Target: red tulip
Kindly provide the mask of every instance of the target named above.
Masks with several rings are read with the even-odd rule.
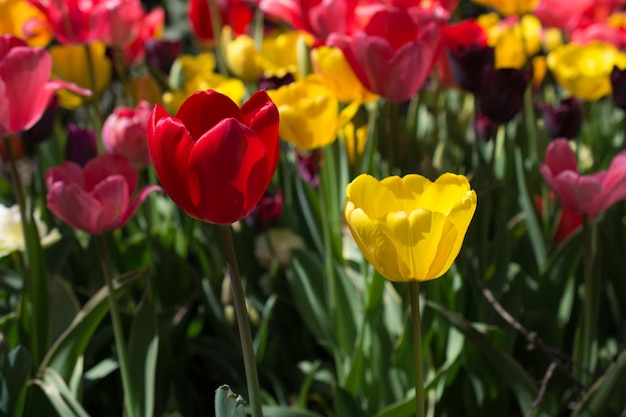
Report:
[[[426,24],[416,24],[406,10],[397,8],[382,9],[375,13],[365,28],[350,37],[339,34],[332,34],[326,43],[340,48],[357,76],[366,88],[390,101],[401,102],[408,100],[419,90],[430,73],[439,37],[439,25],[433,20]]]
[[[216,4],[219,12],[222,25],[229,25],[235,34],[244,34],[254,15],[253,11],[244,0],[217,0]],[[188,17],[194,34],[201,42],[212,42],[214,37],[210,8],[208,0],[190,0]]]
[[[48,188],[47,205],[50,211],[73,228],[92,234],[98,234],[122,227],[132,216],[141,202],[145,199],[148,193],[155,190],[161,190],[157,185],[149,186],[140,191],[138,195],[132,198],[138,183],[138,174],[131,164],[125,157],[118,155],[103,154],[91,159],[82,169],[78,164],[71,162],[65,162],[59,166],[48,170],[45,177],[46,183]]]
[[[263,195],[271,180],[277,166],[279,153],[279,112],[264,90],[255,93],[240,109],[228,96],[210,90],[195,93],[182,104],[174,118],[160,104],[155,105],[148,124],[148,145],[154,168],[165,190],[180,208],[194,218],[216,224],[230,224],[243,218],[253,209]]]
[[[49,80],[52,68],[52,60],[49,53],[45,50],[40,48],[31,48],[22,39],[9,35],[0,35],[0,138],[32,127],[41,117],[47,108],[55,92],[62,88],[70,89],[80,94],[89,95],[91,91],[82,89],[73,84],[55,80]]]
[[[546,151],[545,162],[540,167],[540,171],[544,179],[556,197],[565,207],[578,212],[594,215],[607,209],[616,202],[626,199],[626,151],[621,152],[613,158],[608,170],[588,175],[579,175],[577,167],[577,158],[566,139],[558,139],[550,143]]]

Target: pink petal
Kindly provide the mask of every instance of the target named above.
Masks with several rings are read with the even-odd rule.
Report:
[[[98,202],[75,183],[66,184],[62,182],[57,182],[51,185],[47,196],[47,205],[51,212],[55,214],[58,218],[74,228],[92,234],[99,233],[98,223],[102,213],[102,208]]]
[[[181,120],[187,129],[192,139],[196,141],[221,121],[227,118],[233,118],[242,122],[242,117],[241,112],[238,106],[227,96],[212,90],[206,91],[199,91],[195,93],[183,102],[176,115],[176,118]]]
[[[595,214],[596,199],[602,192],[602,186],[600,182],[591,176],[581,176],[574,172],[570,171],[564,171],[555,177],[555,187],[553,190],[556,196],[563,205],[575,211],[586,213]]]
[[[9,112],[10,104],[6,98],[6,87],[4,83],[0,77],[0,138],[7,136],[9,132]]]
[[[138,183],[138,173],[127,158],[121,155],[115,154],[102,154],[88,161],[84,168],[85,188],[87,192],[91,192],[101,183],[111,176],[121,176],[127,186],[127,198],[130,198]]]
[[[560,172],[569,171],[578,172],[577,167],[577,161],[576,156],[571,148],[567,139],[556,139],[550,143],[546,151],[545,159],[545,163],[550,169],[553,176],[557,176]]]
[[[187,176],[189,155],[194,143],[187,130],[180,120],[172,118],[161,105],[156,105],[148,123],[148,141],[149,151],[154,168],[164,189],[170,197],[181,209],[194,217],[198,217],[193,212],[194,208],[188,191]]]
[[[79,188],[84,189],[84,180],[83,169],[77,164],[71,161],[67,161],[58,166],[48,169],[45,176],[46,184],[49,190],[57,183],[63,183],[67,185],[76,184]]]
[[[622,152],[615,156],[608,169],[603,177],[602,182],[603,191],[597,202],[597,213],[607,209],[617,202],[626,199],[626,152]]]
[[[112,230],[116,228],[127,209],[130,198],[129,186],[122,175],[111,175],[96,185],[90,194],[99,204],[102,208],[102,212],[95,225],[97,232],[95,233],[100,233]]]
[[[119,219],[116,227],[120,227],[124,225],[135,213],[138,207],[146,198],[150,192],[155,191],[162,193],[162,188],[157,185],[151,185],[143,188],[128,206],[126,210]]]

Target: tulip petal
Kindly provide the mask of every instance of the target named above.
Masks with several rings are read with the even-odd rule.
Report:
[[[102,182],[114,174],[123,177],[126,184],[127,194],[127,200],[137,187],[139,178],[137,172],[128,159],[122,155],[104,154],[99,157],[91,159],[86,165],[84,169],[85,189],[88,193],[93,190]]]
[[[418,197],[414,201],[415,206],[409,210],[421,207],[428,207],[429,210],[439,212],[447,216],[457,204],[467,197],[470,190],[470,186],[468,181],[464,176],[447,173],[441,176],[434,182],[429,184]]]
[[[120,227],[126,223],[135,213],[138,207],[147,197],[150,192],[155,191],[162,193],[162,188],[157,185],[151,185],[143,188],[135,197],[128,206],[126,210],[119,219],[116,227]]]
[[[602,180],[602,194],[598,198],[596,202],[596,212],[604,211],[617,202],[626,198],[626,152],[622,152],[615,156],[612,161]]]
[[[183,210],[194,217],[199,216],[193,212],[193,206],[187,190],[187,175],[189,155],[194,144],[193,140],[182,122],[171,117],[161,105],[156,105],[148,123],[148,145],[153,165],[163,187],[173,201]]]
[[[384,277],[390,280],[398,282],[402,282],[406,280],[400,269],[398,261],[399,257],[395,245],[383,231],[360,208],[355,208],[354,204],[347,202],[345,214],[348,226],[358,246],[365,257]]]
[[[84,177],[82,168],[77,163],[67,161],[56,167],[51,168],[47,171],[45,176],[46,184],[49,189],[56,183],[59,182],[67,184],[76,183],[82,190],[84,187]]]
[[[602,192],[602,185],[599,180],[590,176],[581,176],[575,172],[569,171],[563,171],[554,180],[555,187],[553,189],[554,193],[564,206],[576,211],[588,213],[595,213],[595,200]]]
[[[267,172],[264,146],[254,132],[238,121],[229,117],[221,122],[197,141],[189,156],[188,174],[187,179],[190,199],[196,213],[203,213],[201,219],[220,224],[229,224],[246,216],[260,199],[271,178],[262,174]],[[262,164],[261,171],[257,171],[257,164]]]
[[[102,207],[98,201],[85,191],[76,183],[65,184],[61,182],[56,182],[49,186],[49,191],[47,195],[47,206],[57,217],[72,227],[79,230],[94,234],[100,232],[98,226],[100,218],[102,214]]]
[[[198,141],[204,134],[213,128],[221,121],[228,118],[233,118],[241,122],[243,121],[241,111],[235,102],[227,96],[213,90],[199,91],[195,93],[182,103],[175,117],[182,121],[194,141]],[[204,111],[199,110],[204,108]]]
[[[578,172],[577,167],[577,158],[570,146],[568,140],[564,139],[557,139],[551,142],[546,151],[545,159],[545,163],[550,169],[553,176],[555,176],[564,171],[569,171]]]
[[[10,113],[9,111],[10,107],[9,102],[6,98],[6,87],[4,83],[0,77],[0,137],[4,137],[8,135],[9,131],[9,123]]]
[[[97,184],[91,192],[91,196],[98,202],[101,208],[101,215],[93,226],[95,227],[96,233],[100,233],[115,229],[126,210],[129,202],[129,188],[125,178],[121,175],[109,175],[107,178]]]
[[[253,94],[247,102],[242,105],[241,110],[243,121],[251,130],[255,132],[265,147],[268,160],[268,168],[272,175],[275,170],[278,163],[279,155],[279,112],[267,93],[263,89]]]
[[[392,211],[397,211],[400,209],[394,205],[396,198],[393,192],[394,185],[392,183],[401,182],[399,177],[388,177],[379,182],[372,175],[362,174],[349,184],[346,190],[346,199],[353,202],[355,207],[363,210],[370,219],[377,219]]]

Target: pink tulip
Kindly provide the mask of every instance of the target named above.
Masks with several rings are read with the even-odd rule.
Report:
[[[48,52],[40,48],[31,48],[22,39],[9,35],[1,35],[0,40],[0,138],[32,127],[42,116],[56,91],[62,88],[66,88],[83,95],[91,95],[90,91],[82,89],[71,83],[49,79],[52,67],[52,60]]]
[[[434,17],[427,23],[416,24],[406,10],[397,8],[390,8],[377,11],[363,30],[356,33],[351,37],[340,34],[332,34],[328,39],[327,44],[339,47],[362,84],[369,90],[392,102],[402,102],[411,98],[422,86],[429,74],[432,66],[439,38],[439,26]]]
[[[144,12],[139,0],[29,0],[31,4],[37,8],[45,15],[57,41],[64,44],[75,43],[86,43],[94,41],[102,41],[112,46],[121,46],[132,41],[140,28]]]
[[[357,29],[354,15],[358,0],[261,0],[258,7],[268,16],[272,18],[282,20],[290,24],[294,29],[306,31],[322,42],[332,33],[351,34]]]
[[[575,211],[593,215],[604,211],[617,202],[626,199],[626,151],[621,152],[613,158],[608,170],[588,175],[582,175],[578,173],[576,156],[566,139],[558,139],[550,143],[546,151],[545,162],[540,167],[540,171],[546,182],[558,200],[566,207]]]
[[[136,108],[124,107],[118,107],[108,116],[103,125],[102,132],[102,141],[105,148],[108,153],[124,155],[137,169],[147,166],[150,161],[147,140],[147,128],[152,109],[146,101],[142,101]]]
[[[83,169],[78,164],[71,162],[65,162],[59,166],[48,170],[45,177],[48,189],[47,200],[47,206],[56,216],[74,228],[92,234],[98,234],[116,229],[123,226],[132,216],[141,202],[146,198],[149,192],[162,189],[155,185],[145,187],[133,199],[132,197],[138,183],[138,174],[127,159],[120,155],[102,154],[90,160]]]

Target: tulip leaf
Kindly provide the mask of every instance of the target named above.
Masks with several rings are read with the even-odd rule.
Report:
[[[265,352],[269,335],[269,326],[273,311],[278,297],[273,293],[267,300],[263,309],[262,316],[262,320],[255,336],[254,343],[254,347],[258,363],[262,362]]]
[[[74,319],[72,323],[50,348],[39,367],[39,373],[43,372],[46,368],[50,368],[60,375],[64,381],[69,382],[72,376],[75,367],[100,323],[107,313],[109,308],[107,300],[107,288],[103,287],[91,297]],[[135,281],[143,275],[143,271],[138,271],[126,275],[113,283],[117,296],[121,295],[121,288]]]
[[[8,353],[8,347],[5,343],[1,343],[0,348],[0,415],[20,417],[23,413],[26,393],[27,382],[31,372],[32,366],[32,358],[30,353],[24,346],[18,346]]]
[[[525,179],[523,164],[523,159],[521,151],[518,146],[515,150],[515,164],[518,189],[520,203],[525,215],[525,220],[528,230],[529,237],[531,241],[532,247],[539,270],[542,270],[546,264],[547,254],[546,248],[541,228],[538,222],[533,201],[530,197]]]
[[[495,346],[486,336],[482,334],[468,321],[461,315],[455,312],[450,311],[441,305],[427,300],[426,305],[430,307],[464,335],[467,341],[472,342],[479,350],[483,354],[485,359],[491,363],[496,371],[500,373],[503,381],[512,389],[516,397],[521,410],[525,413],[531,406],[538,393],[538,389],[533,380],[519,363],[510,354]],[[538,416],[546,416],[542,412]]]
[[[320,204],[318,196],[312,188],[306,183],[300,179],[296,179],[295,183],[299,206],[299,209],[307,225],[308,230],[318,253],[324,253],[324,247],[322,237],[320,233],[321,228],[318,221],[320,210]]]
[[[285,407],[279,406],[263,406],[263,412],[265,416],[278,417],[321,417],[321,415],[317,413],[305,410],[302,410]]]
[[[228,385],[222,385],[215,391],[215,413],[216,417],[245,417],[246,415],[244,410],[243,399],[235,393],[233,393]]]
[[[331,346],[332,340],[329,320],[326,311],[324,300],[326,296],[322,284],[322,279],[324,272],[324,268],[319,259],[312,253],[308,251],[293,251],[291,262],[286,272],[287,280],[291,292],[293,296],[294,305],[307,326],[321,344]]]
[[[51,368],[45,368],[41,377],[33,382],[40,387],[60,417],[89,417],[88,414],[70,391],[62,377]]]
[[[607,408],[618,393],[618,389],[624,386],[626,379],[626,349],[619,356],[616,362],[609,367],[603,376],[599,378],[587,393],[578,406],[571,417],[600,417],[606,414]]]
[[[152,416],[154,410],[156,370],[158,347],[158,332],[153,303],[150,296],[146,296],[135,314],[131,328],[129,341],[128,358],[130,365],[130,383],[134,388],[132,392],[134,396],[131,406],[134,410],[134,416]]]

